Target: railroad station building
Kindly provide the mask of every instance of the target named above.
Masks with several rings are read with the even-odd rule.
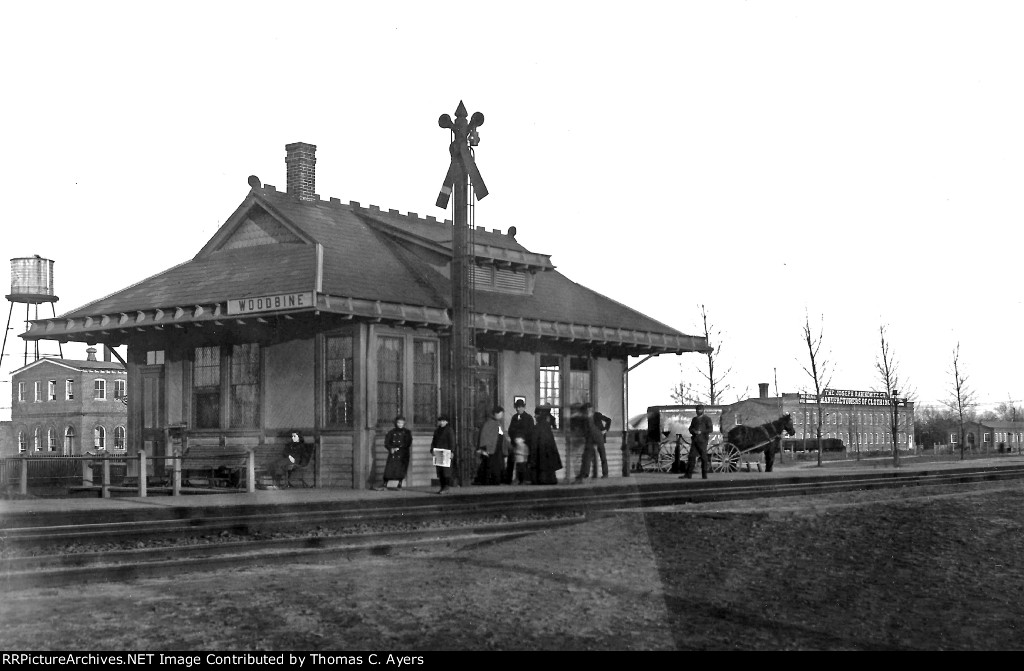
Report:
[[[380,483],[385,455],[381,445],[397,414],[403,414],[414,435],[408,485],[429,485],[435,476],[428,449],[438,412],[445,411],[450,367],[452,222],[319,196],[315,189],[315,145],[295,142],[286,146],[287,190],[281,191],[250,176],[248,195],[194,258],[57,318],[34,320],[23,337],[127,347],[128,420],[126,449],[161,456],[180,439],[191,445],[254,448],[258,455],[276,454],[293,428],[316,439],[316,484],[360,489]],[[565,464],[570,411],[586,401],[613,419],[609,447],[623,440],[626,357],[707,351],[706,339],[680,332],[566,278],[556,270],[549,255],[525,249],[510,231],[472,230],[472,320],[478,354],[472,373],[479,422],[495,403],[507,407],[506,424],[516,396],[523,396],[530,411],[539,403],[550,403],[560,420],[557,437]],[[610,473],[621,474],[620,450],[608,449]],[[571,469],[579,468],[579,451],[572,455]]]
[[[822,438],[841,440],[848,451],[883,451],[892,449],[891,404],[884,392],[827,389],[822,392],[821,402],[822,424]],[[759,396],[737,402],[723,411],[722,426],[724,431],[738,424],[756,425],[776,419],[783,413],[791,413],[796,433],[792,438],[787,437],[787,443],[803,446],[807,449],[814,449],[817,434],[818,408],[813,394],[801,393],[784,393],[779,396],[768,396],[768,383],[759,383]],[[899,450],[913,449],[914,403],[902,398],[898,402],[898,427],[897,438]]]

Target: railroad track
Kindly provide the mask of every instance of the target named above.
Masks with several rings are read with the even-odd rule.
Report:
[[[142,520],[100,524],[56,525],[10,527],[0,530],[0,544],[8,558],[0,559],[0,584],[8,588],[177,575],[187,570],[205,570],[259,563],[327,560],[350,553],[386,554],[406,548],[495,542],[579,522],[618,510],[761,498],[821,495],[849,491],[944,485],[962,485],[1024,478],[1024,465],[992,468],[966,468],[937,471],[868,473],[809,478],[681,483],[671,476],[664,481],[636,486],[571,487],[522,491],[500,489],[486,496],[420,497],[359,507],[333,502],[329,505],[290,507],[280,512],[241,512],[234,506],[220,514],[185,519]],[[177,539],[203,537],[205,542],[148,547],[156,539]],[[138,543],[139,549],[87,550],[106,544],[127,544]],[[268,537],[285,529],[290,537]],[[534,519],[508,519],[517,515]]]

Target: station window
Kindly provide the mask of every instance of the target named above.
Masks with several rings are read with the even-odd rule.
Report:
[[[17,384],[17,400],[24,403],[25,399],[26,390],[24,381],[19,381]]]
[[[50,401],[57,401],[57,391],[56,393],[57,385],[57,380],[49,380],[47,384],[47,399]]]
[[[65,394],[66,400],[74,400],[74,379],[65,379]]]
[[[570,406],[575,406],[591,402],[591,371],[590,360],[585,357],[571,356],[569,362],[569,386],[568,390]]]
[[[404,354],[403,338],[398,336],[379,336],[377,345],[377,424],[381,426],[387,426],[391,424],[395,417],[402,412],[402,403],[404,394],[403,383],[403,370]]]
[[[66,427],[64,434],[64,448],[63,453],[66,455],[73,455],[75,451],[75,446],[74,446],[76,434],[74,428],[70,425]]]
[[[433,423],[437,415],[438,381],[439,364],[437,342],[433,340],[414,339],[413,344],[413,421],[414,425],[429,425]]]
[[[54,428],[51,427],[47,429],[47,451],[52,452],[56,452],[57,445],[56,432]]]
[[[235,428],[255,428],[259,426],[260,349],[258,344],[247,344],[233,345],[231,351],[231,406],[230,427]]]
[[[37,426],[33,431],[33,450],[36,452],[40,452],[42,448],[41,440],[41,431]]]
[[[19,453],[25,453],[27,450],[27,441],[26,436],[24,431],[19,431],[17,437],[18,449]]]
[[[549,404],[552,408],[551,413],[555,421],[556,429],[561,427],[560,415],[561,403],[561,356],[541,354],[539,364],[539,382],[538,399],[540,404]]]
[[[354,423],[354,340],[352,336],[327,336],[325,340],[326,351],[325,356],[326,369],[325,374],[327,414],[327,426],[332,427],[352,427]]]
[[[94,382],[94,400],[106,400],[106,381],[103,379],[96,379]]]
[[[497,361],[498,355],[496,351],[488,350],[477,350],[473,372],[473,382],[475,394],[474,422],[479,425],[487,418],[491,416],[493,409],[498,403],[497,374]]]
[[[239,428],[255,428],[259,426],[260,384],[260,349],[258,344],[251,343],[225,347],[215,346],[194,348],[192,367],[192,411],[193,425],[198,429],[212,429],[224,427]],[[229,401],[225,410],[222,400],[226,397]],[[221,416],[226,409],[227,416]]]
[[[121,400],[125,398],[126,394],[126,380],[115,380],[114,387],[114,398],[117,400]]]
[[[106,432],[104,427],[98,424],[94,429],[94,448],[98,450],[106,450]]]
[[[39,402],[43,401],[42,385],[42,381],[34,381],[34,402]]]
[[[165,361],[165,355],[164,350],[154,350],[146,352],[146,365],[163,365]]]
[[[424,428],[433,427],[438,409],[439,387],[439,342],[432,338],[417,338],[407,334],[379,334],[376,339],[377,393],[376,421],[378,426],[389,426],[398,414],[406,415],[407,424]],[[481,391],[477,389],[477,399]]]
[[[126,446],[126,430],[124,426],[116,426],[114,432],[114,450],[125,450]]]

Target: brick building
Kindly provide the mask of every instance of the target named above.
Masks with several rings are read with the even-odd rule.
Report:
[[[51,455],[77,455],[92,451],[125,450],[127,443],[127,371],[121,363],[109,360],[97,361],[95,347],[87,349],[87,361],[44,357],[12,372],[11,453],[4,455],[30,454],[34,456]]]
[[[875,451],[892,449],[891,404],[884,392],[841,390],[823,390],[821,408],[823,417],[822,438],[841,440],[848,451]],[[722,425],[725,430],[737,424],[756,425],[776,419],[783,413],[791,413],[797,434],[787,440],[812,450],[817,436],[818,407],[812,394],[800,393],[784,393],[780,396],[768,396],[768,383],[759,383],[759,397],[740,401],[730,406],[723,412]],[[899,449],[913,449],[914,403],[905,399],[898,399],[898,439]]]
[[[380,445],[396,414],[403,413],[414,436],[408,484],[425,486],[435,477],[428,449],[438,411],[449,410],[450,371],[452,222],[321,197],[315,193],[315,145],[296,143],[286,146],[287,192],[281,192],[251,176],[248,196],[193,259],[58,318],[35,320],[23,338],[126,345],[129,386],[128,450],[165,455],[173,430],[191,445],[253,447],[259,456],[274,452],[293,428],[317,441],[317,484],[361,489],[379,482],[385,455]],[[549,255],[528,250],[509,232],[472,230],[473,324],[478,352],[472,374],[479,422],[495,402],[511,409],[513,397],[524,396],[528,409],[547,401],[563,421],[577,403],[592,402],[614,421],[608,444],[620,440],[625,422],[624,387],[627,356],[707,351],[705,338],[687,335],[569,280],[555,270]],[[568,422],[560,422],[559,446],[564,452],[569,444]],[[620,474],[619,450],[608,450],[611,473]]]
[[[964,438],[968,449],[980,449],[986,451],[1004,451],[1019,453],[1024,445],[1024,421],[992,420],[980,420],[964,423]],[[954,427],[949,436],[949,443],[958,449],[960,440],[958,428]]]

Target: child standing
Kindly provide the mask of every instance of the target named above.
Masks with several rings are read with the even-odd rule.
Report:
[[[513,447],[515,463],[515,470],[516,480],[511,484],[532,484],[532,480],[529,465],[529,455],[530,449],[528,444],[523,437],[519,436],[514,439]]]

